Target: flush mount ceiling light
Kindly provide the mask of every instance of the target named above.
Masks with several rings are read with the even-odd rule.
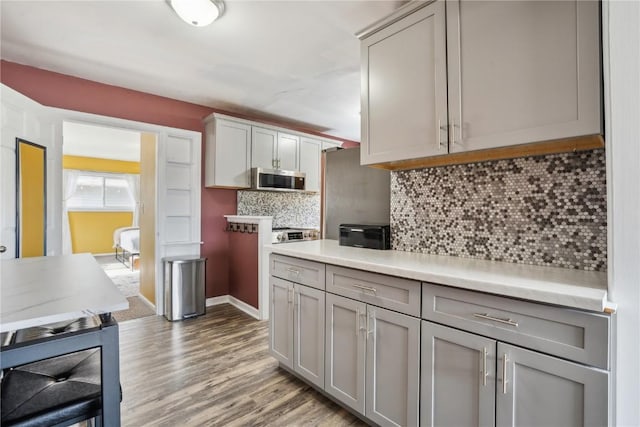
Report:
[[[201,27],[209,25],[220,16],[224,13],[224,4],[222,0],[167,0],[179,17],[189,24],[194,26]]]

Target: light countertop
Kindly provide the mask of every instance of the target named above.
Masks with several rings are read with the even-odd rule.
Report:
[[[93,256],[89,254],[72,255],[23,258],[2,261],[0,267],[1,276],[0,291],[1,296],[0,311],[0,332],[15,330],[126,309],[130,306],[128,302],[99,265]]]
[[[264,246],[265,250],[278,254],[416,280],[505,296],[587,310],[602,312],[607,305],[607,273],[537,266],[457,257],[425,254],[388,250],[377,250],[340,246],[336,240],[317,240]]]

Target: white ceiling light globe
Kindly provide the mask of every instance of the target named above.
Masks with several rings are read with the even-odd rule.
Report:
[[[222,14],[224,7],[222,1],[218,0],[170,0],[169,2],[172,7],[179,17],[189,24],[194,26],[201,27],[209,25]]]

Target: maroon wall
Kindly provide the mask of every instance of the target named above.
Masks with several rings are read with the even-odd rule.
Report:
[[[258,233],[245,233],[237,232],[228,232],[229,244],[229,295],[234,297],[258,309]]]
[[[0,81],[4,84],[44,105],[71,110],[196,131],[204,134],[203,118],[215,111],[288,128],[321,136],[324,134],[284,123],[230,113],[199,105],[65,75],[2,60],[0,64]],[[207,189],[202,187],[202,239],[204,243],[201,254],[208,258],[206,296],[211,297],[229,294],[229,248],[228,237],[224,230],[226,223],[223,215],[236,213],[236,190]],[[344,140],[344,147],[359,144],[356,142]]]

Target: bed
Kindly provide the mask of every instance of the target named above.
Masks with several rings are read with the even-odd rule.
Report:
[[[113,247],[115,250],[115,258],[126,266],[134,270],[134,259],[140,255],[139,236],[140,232],[139,227],[122,227],[115,230],[113,234]]]

